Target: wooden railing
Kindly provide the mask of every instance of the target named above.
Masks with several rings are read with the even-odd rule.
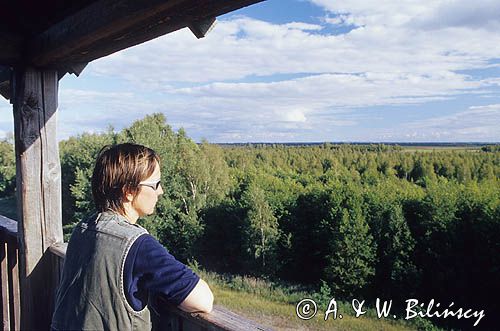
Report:
[[[220,306],[215,305],[213,310],[210,314],[202,313],[186,313],[171,305],[159,298],[160,302],[156,305],[163,308],[156,313],[152,311],[154,331],[205,331],[212,330],[216,331],[221,330],[270,330],[236,314]],[[17,222],[0,215],[0,224],[1,246],[0,250],[1,258],[1,271],[2,291],[1,295],[3,330],[20,330],[19,295],[18,256]],[[55,259],[54,264],[59,270],[58,276],[61,274],[67,247],[67,243],[58,243],[50,247],[50,258]]]
[[[1,302],[2,330],[20,330],[20,298],[19,275],[18,250],[17,227],[17,222],[0,215],[0,260]]]

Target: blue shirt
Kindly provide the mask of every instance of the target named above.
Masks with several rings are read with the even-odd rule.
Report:
[[[199,277],[192,270],[182,263],[178,261],[151,235],[147,234],[141,236],[135,241],[130,249],[125,262],[124,269],[124,283],[125,295],[131,307],[138,311],[143,309],[147,305],[148,292],[159,293],[163,295],[168,301],[175,305],[179,305],[185,299],[198,283]]]

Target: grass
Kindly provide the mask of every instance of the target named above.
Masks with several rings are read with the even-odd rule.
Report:
[[[324,321],[324,313],[321,311],[313,318],[309,320],[301,320],[296,315],[296,309],[295,305],[287,303],[279,303],[253,294],[243,293],[233,290],[213,286],[216,303],[221,305],[264,326],[277,330],[374,330],[413,330],[411,328],[392,322],[363,317],[357,318],[345,314],[343,319],[333,320],[333,314],[329,315],[329,319]]]
[[[406,330],[436,330],[431,323],[424,320],[412,320],[411,324],[401,320],[395,320],[391,318],[383,319],[376,318],[374,309],[368,309],[367,314],[356,318],[350,303],[338,301],[338,313],[343,315],[342,319],[333,319],[334,314],[329,314],[327,321],[324,320],[326,309],[328,305],[328,300],[325,305],[319,303],[321,294],[305,290],[296,286],[279,285],[275,283],[250,277],[221,275],[216,273],[199,270],[196,266],[192,266],[202,278],[210,284],[215,296],[215,304],[221,305],[234,312],[267,327],[276,330],[375,330],[399,331]],[[304,298],[314,298],[318,303],[318,311],[314,318],[303,320],[297,317],[296,310],[297,303]]]

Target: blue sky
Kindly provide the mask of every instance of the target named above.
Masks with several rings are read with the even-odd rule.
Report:
[[[195,141],[206,139],[210,142],[278,142],[364,141],[383,142],[500,142],[500,1],[440,1],[292,0],[269,0],[220,17],[216,26],[205,38],[197,40],[187,28],[92,62],[78,78],[68,75],[60,81],[58,123],[59,140],[85,132],[102,132],[110,125],[119,130],[150,113],[163,112],[173,129],[184,128]],[[11,105],[2,98],[0,105],[0,138],[13,130]]]

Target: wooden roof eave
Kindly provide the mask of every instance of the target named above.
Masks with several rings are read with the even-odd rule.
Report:
[[[64,18],[43,31],[33,36],[22,39],[9,33],[0,31],[0,40],[4,46],[0,53],[0,65],[14,65],[21,62],[38,67],[53,68],[65,64],[86,63],[112,53],[144,42],[188,26],[198,38],[203,37],[212,25],[216,17],[263,0],[207,0],[203,1],[193,0],[99,0],[93,2],[75,13]]]
[[[19,64],[23,64],[41,68],[52,68],[57,70],[61,77],[67,72],[73,73],[78,75],[88,62],[115,52],[144,42],[188,26],[198,39],[204,37],[213,26],[216,17],[263,0],[207,0],[202,2],[195,0],[144,0],[140,1],[132,0],[97,0],[33,37],[22,40],[17,36],[0,32],[0,40],[4,45],[4,49],[0,51],[0,65],[13,66]],[[0,81],[0,91],[8,90],[4,82]],[[0,92],[4,97],[6,93]]]
[[[11,91],[10,82],[12,70],[10,67],[2,66],[0,66],[0,95],[1,95],[8,100],[11,98]]]
[[[0,45],[2,45],[2,49],[0,51],[0,64],[10,64],[14,63],[21,57],[22,37],[18,35],[13,34],[0,31]]]

